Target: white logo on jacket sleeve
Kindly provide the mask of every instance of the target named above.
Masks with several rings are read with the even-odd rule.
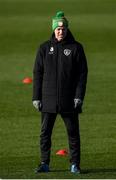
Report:
[[[68,56],[70,55],[71,51],[70,49],[65,49],[64,52],[65,55]]]

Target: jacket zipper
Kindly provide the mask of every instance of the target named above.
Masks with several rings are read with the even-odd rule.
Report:
[[[57,65],[56,70],[57,68],[57,74],[56,72],[57,76],[57,110],[59,113],[60,109],[60,99],[59,95],[60,91],[59,88],[60,90],[60,81],[59,83],[60,77],[60,72],[59,74],[60,68],[60,58],[59,45],[57,45]]]
[[[56,111],[57,113],[59,108],[58,107],[59,102],[58,101],[58,94],[59,94],[58,90],[59,92],[58,87],[58,45],[56,45]]]

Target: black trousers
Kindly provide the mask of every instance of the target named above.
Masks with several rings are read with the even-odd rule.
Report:
[[[61,116],[64,121],[67,131],[69,143],[70,157],[70,162],[72,163],[76,163],[78,166],[80,163],[80,140],[79,127],[79,123],[78,114],[76,113],[61,113]],[[40,141],[41,157],[41,161],[47,163],[48,165],[50,161],[51,143],[51,137],[54,124],[57,114],[55,113],[42,113],[42,119],[41,130]]]

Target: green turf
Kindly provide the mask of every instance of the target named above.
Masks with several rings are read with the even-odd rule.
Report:
[[[116,53],[116,0],[30,0],[0,0],[0,178],[6,179],[15,178],[39,179],[66,178],[70,179],[85,178],[85,179],[92,178],[109,178],[107,179],[116,178],[116,104],[116,85],[115,81],[116,77],[116,65],[115,61]],[[78,176],[70,173],[69,168],[69,157],[60,157],[56,155],[56,151],[63,148],[68,148],[68,145],[66,131],[62,119],[58,115],[53,133],[52,140],[51,165],[50,163],[51,172],[47,174],[34,175],[34,170],[38,164],[40,155],[38,145],[40,129],[40,114],[33,108],[31,100],[32,98],[32,84],[24,85],[21,81],[27,76],[32,77],[32,71],[36,52],[40,43],[49,38],[51,31],[51,16],[54,15],[57,10],[64,10],[65,13],[70,22],[70,28],[77,39],[82,42],[87,56],[89,71],[87,88],[87,92],[84,105],[84,112],[80,117],[81,141],[81,162],[82,174]]]

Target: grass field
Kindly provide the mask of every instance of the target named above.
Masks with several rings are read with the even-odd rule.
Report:
[[[15,178],[30,179],[50,179],[54,178],[59,179],[78,179],[99,178],[116,179],[116,82],[116,1],[114,0],[0,0],[0,139],[0,178],[5,179]],[[69,157],[60,157],[55,154],[57,150],[68,147],[66,131],[63,122],[59,115],[57,118],[52,137],[53,143],[52,142],[51,164],[50,163],[51,173],[35,175],[34,170],[37,166],[39,161],[39,152],[38,144],[40,128],[40,114],[32,107],[32,84],[25,85],[21,82],[27,76],[32,77],[32,70],[36,52],[39,45],[51,35],[51,18],[57,10],[63,10],[70,22],[70,28],[77,40],[83,44],[88,61],[89,72],[86,96],[84,106],[84,112],[80,117],[81,141],[81,162],[82,174],[78,176],[70,173],[69,168]]]

